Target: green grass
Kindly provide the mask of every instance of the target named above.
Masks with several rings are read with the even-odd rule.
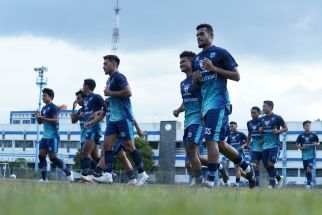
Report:
[[[276,215],[281,214],[303,214],[310,215],[322,213],[322,192],[319,190],[309,191],[298,189],[266,190],[268,189],[253,190],[243,189],[238,190],[225,188],[220,188],[212,190],[206,190],[202,188],[191,188],[183,186],[173,186],[147,185],[143,187],[132,187],[117,184],[111,185],[84,184],[52,182],[45,184],[41,184],[31,181],[22,181],[0,180],[0,214],[7,215],[13,214],[26,215],[30,214],[35,215],[55,215],[68,214],[72,215],[91,214],[132,214],[160,214],[164,215],[173,214],[241,214],[245,215],[256,214],[264,215],[267,214],[272,214]]]

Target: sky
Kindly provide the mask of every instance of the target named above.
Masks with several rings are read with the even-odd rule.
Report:
[[[235,1],[231,0],[177,1],[120,0],[120,34],[119,55],[121,59],[120,72],[126,75],[133,92],[132,100],[135,116],[139,122],[158,122],[162,120],[175,120],[171,112],[181,104],[179,84],[186,76],[179,70],[179,55],[184,49],[199,53],[195,36],[195,26],[201,23],[209,23],[214,27],[215,35],[214,44],[228,50],[234,57],[239,65],[241,78],[239,82],[227,81],[234,109],[230,119],[238,122],[240,128],[245,128],[250,116],[250,108],[255,105],[262,107],[263,100],[272,99],[275,104],[274,113],[281,115],[287,121],[315,120],[322,117],[321,83],[322,77],[322,2],[315,0],[308,1],[294,0],[255,0]],[[116,0],[77,1],[73,0],[0,0],[0,72],[1,76],[0,93],[0,124],[9,123],[9,113],[13,110],[36,110],[39,90],[35,83],[37,75],[32,68],[43,66],[48,67],[47,79],[49,87],[55,90],[54,104],[66,104],[70,109],[74,99],[74,93],[81,88],[84,78],[94,78],[97,83],[96,92],[102,95],[105,83],[107,78],[102,69],[102,56],[111,53],[112,41],[112,31],[115,20],[113,10]],[[183,115],[178,120],[183,121]]]

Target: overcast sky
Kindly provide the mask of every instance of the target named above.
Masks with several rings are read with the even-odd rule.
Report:
[[[136,0],[121,0],[120,24],[121,28],[119,54],[121,60],[120,71],[127,76],[133,92],[132,101],[136,118],[141,122],[156,122],[160,120],[175,120],[171,111],[181,103],[179,84],[185,77],[180,71],[178,54],[184,50],[201,51],[197,48],[195,26],[201,23],[211,23],[215,31],[215,44],[227,49],[238,62],[241,75],[240,82],[228,82],[234,108],[231,119],[239,122],[241,128],[245,128],[245,124],[249,117],[249,108],[254,105],[262,106],[262,100],[270,99],[275,102],[275,113],[280,114],[288,121],[322,118],[322,54],[321,50],[322,38],[322,2],[316,1],[285,0],[281,1],[275,0],[267,1],[263,0],[227,1],[212,0],[198,1],[187,0],[183,1],[164,0],[160,1]],[[0,71],[1,75],[0,94],[0,124],[8,123],[10,110],[33,110],[37,108],[38,88],[35,82],[37,74],[33,71],[33,67],[47,66],[49,70],[46,75],[49,87],[54,89],[56,95],[54,101],[58,105],[66,103],[70,109],[75,93],[81,86],[84,78],[94,78],[97,83],[96,92],[103,95],[104,84],[107,78],[102,71],[102,56],[110,53],[111,47],[115,0],[78,1],[74,0],[0,0]]]

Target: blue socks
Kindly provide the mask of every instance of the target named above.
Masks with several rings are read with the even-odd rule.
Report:
[[[312,173],[306,173],[307,183],[307,185],[311,185],[312,179]]]
[[[258,169],[256,169],[255,172],[255,176],[256,182],[255,183],[257,184],[255,184],[258,188],[259,186],[259,184],[260,174]]]
[[[41,171],[41,176],[43,180],[47,180],[47,166],[46,157],[40,156],[40,155],[38,156],[39,160],[39,168]]]
[[[58,167],[64,171],[64,172],[67,176],[71,175],[71,173],[65,166],[64,168],[64,164],[62,160],[56,157],[52,159],[49,160],[52,162]]]
[[[82,172],[80,173],[84,176],[87,176],[90,168],[91,166],[91,159],[87,157],[86,157],[82,159],[81,162],[81,166]]]
[[[134,151],[130,153],[131,156],[137,168],[138,173],[143,173],[144,171],[144,169],[142,159],[140,153],[135,149]]]
[[[267,170],[269,177],[269,182],[272,187],[275,187],[275,185],[276,171],[274,167],[275,166],[270,166],[266,168],[268,169]]]
[[[105,170],[103,171],[110,173],[112,173],[114,161],[114,154],[113,150],[109,151],[105,151],[105,156],[104,154],[105,162]]]

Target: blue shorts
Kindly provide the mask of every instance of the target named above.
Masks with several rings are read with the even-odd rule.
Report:
[[[315,160],[313,157],[312,159],[304,160],[303,161],[304,170],[306,170],[308,168],[313,169],[314,160]]]
[[[118,121],[114,122],[110,121],[109,122],[107,125],[105,133],[105,136],[116,135],[114,134],[118,135],[119,138],[124,141],[129,140],[133,140],[134,138],[134,127],[133,129],[134,124],[133,121],[126,119]]]
[[[39,146],[39,150],[47,150],[47,153],[53,153],[51,152],[58,153],[58,146],[60,142],[60,139],[58,138],[52,138],[48,139],[42,138],[40,141]]]
[[[93,141],[98,145],[100,145],[101,131],[100,129],[88,129],[86,132],[85,136],[85,140],[84,143],[87,139],[87,141]]]
[[[193,124],[189,126],[184,130],[183,142],[186,144],[190,142],[195,144],[202,145],[203,140],[204,136],[204,128],[202,124]]]
[[[122,140],[119,140],[119,139],[114,143],[113,150],[114,154],[117,155],[121,149],[124,149],[123,145]]]
[[[268,166],[268,161],[270,161],[274,163],[276,163],[279,156],[279,147],[276,147],[272,148],[263,150],[262,155],[262,160],[265,168],[269,167]]]
[[[251,161],[258,161],[262,160],[262,152],[256,151],[251,151],[250,153],[251,157]]]
[[[207,140],[219,142],[220,141],[224,141],[228,133],[227,128],[228,130],[228,124],[229,120],[228,113],[225,107],[221,109],[209,109],[204,117],[205,127],[205,139]]]

